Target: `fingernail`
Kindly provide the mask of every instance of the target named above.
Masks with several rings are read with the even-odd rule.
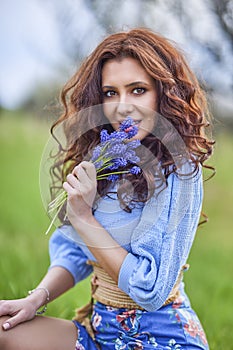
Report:
[[[4,324],[3,323],[3,328],[4,330],[8,330],[10,328],[10,324],[8,322]]]

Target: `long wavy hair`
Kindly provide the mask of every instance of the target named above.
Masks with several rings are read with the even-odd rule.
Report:
[[[138,28],[125,32],[121,32],[110,35],[104,39],[88,57],[84,60],[79,69],[63,88],[61,94],[61,101],[64,108],[64,112],[51,128],[51,133],[55,137],[56,127],[62,123],[67,142],[65,150],[61,145],[54,164],[51,169],[53,180],[52,188],[56,193],[56,189],[60,188],[68,173],[87,156],[100,141],[100,129],[107,128],[110,132],[113,128],[108,124],[102,112],[96,113],[93,106],[101,105],[103,101],[102,82],[102,70],[105,62],[111,59],[122,59],[126,57],[131,57],[138,60],[147,73],[154,79],[157,89],[158,103],[158,114],[173,126],[160,140],[153,132],[142,141],[142,145],[148,149],[147,159],[143,159],[144,152],[141,152],[141,162],[143,166],[143,172],[137,175],[125,174],[118,189],[118,197],[125,209],[130,211],[132,203],[132,195],[129,200],[127,187],[129,182],[134,186],[134,201],[145,202],[151,197],[155,187],[155,182],[161,186],[165,184],[168,176],[177,170],[175,162],[167,146],[174,142],[175,133],[180,135],[194,165],[193,174],[197,171],[199,163],[206,168],[205,162],[212,154],[214,142],[211,138],[210,125],[211,117],[209,113],[206,97],[196,77],[189,67],[182,52],[175,45],[165,38],[145,28]],[[101,197],[109,192],[109,182],[101,179],[98,183],[98,193]],[[155,173],[160,181],[155,181]],[[157,171],[159,163],[161,171]],[[92,110],[95,116],[93,120]]]

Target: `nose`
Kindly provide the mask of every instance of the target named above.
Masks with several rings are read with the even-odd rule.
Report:
[[[129,103],[121,102],[120,101],[117,105],[117,113],[121,116],[125,116],[123,117],[130,115],[133,111],[133,105]]]

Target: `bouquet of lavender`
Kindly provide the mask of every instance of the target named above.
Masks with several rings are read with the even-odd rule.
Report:
[[[137,175],[141,172],[141,168],[136,165],[140,160],[136,154],[135,149],[141,144],[139,140],[129,140],[137,134],[139,128],[134,123],[131,117],[127,117],[121,124],[119,130],[113,132],[109,134],[107,130],[103,129],[100,134],[100,144],[95,147],[90,160],[95,166],[98,180],[106,179],[113,182],[117,180],[121,174],[130,173]],[[59,212],[67,198],[67,191],[62,191],[54,200],[49,203],[48,208],[48,213],[50,214],[56,212],[50,224],[46,234],[49,232]]]

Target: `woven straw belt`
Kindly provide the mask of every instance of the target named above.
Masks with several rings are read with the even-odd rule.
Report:
[[[106,305],[118,308],[138,309],[145,310],[140,306],[117,286],[116,282],[112,279],[98,263],[90,260],[86,263],[93,266],[93,274],[91,282],[92,290],[92,298],[90,302],[86,305],[76,310],[76,316],[73,318],[81,323],[92,313],[93,300],[98,301]],[[189,268],[189,264],[185,264],[182,268],[179,274],[176,282],[173,288],[168,297],[163,305],[164,306],[174,301],[179,295],[179,289],[183,276],[183,272]]]

